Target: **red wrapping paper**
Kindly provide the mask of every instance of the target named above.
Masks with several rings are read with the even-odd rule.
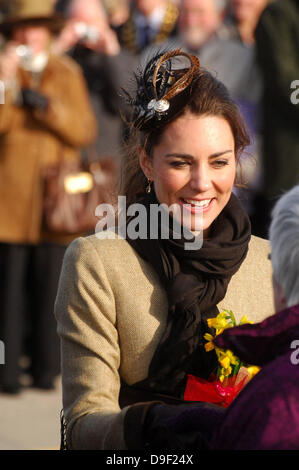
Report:
[[[248,380],[248,375],[241,371],[235,376],[226,378],[222,384],[215,374],[210,376],[209,381],[189,374],[188,377],[184,395],[184,401],[197,401],[213,403],[224,407],[228,407],[244,386]]]

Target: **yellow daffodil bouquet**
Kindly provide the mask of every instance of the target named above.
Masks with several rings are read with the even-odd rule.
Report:
[[[230,377],[237,377],[241,367],[245,367],[245,364],[241,362],[239,358],[233,354],[230,350],[223,350],[213,345],[213,341],[214,337],[207,332],[204,336],[207,342],[205,348],[207,352],[215,349],[218,359],[219,367],[218,365],[217,376],[222,383],[225,383],[226,379]],[[215,329],[217,335],[221,334],[225,329],[237,326],[237,322],[233,313],[231,310],[224,310],[215,317],[207,320],[208,326]],[[258,372],[259,368],[252,366],[247,366],[248,378],[250,378]],[[239,325],[251,323],[245,314],[241,319]]]
[[[215,335],[208,333],[203,336],[206,341],[205,348],[207,352],[215,350],[218,360],[218,366],[216,374],[212,374],[211,378],[208,381],[194,376],[189,375],[184,400],[194,400],[220,404],[225,407],[227,407],[250,379],[259,371],[259,367],[246,365],[235,355],[229,350],[224,350],[214,345],[213,341],[216,336],[222,333],[225,329],[238,326],[236,321],[235,316],[231,310],[224,310],[214,318],[209,318],[207,321],[209,327],[215,329]],[[241,319],[239,325],[250,323],[245,314]]]

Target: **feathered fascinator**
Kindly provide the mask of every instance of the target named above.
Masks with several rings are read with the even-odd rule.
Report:
[[[186,53],[178,49],[176,50],[159,53],[149,60],[143,71],[139,71],[135,76],[137,88],[133,99],[126,91],[127,100],[133,111],[132,120],[134,127],[144,131],[161,125],[178,111],[177,106],[175,106],[175,98],[187,89],[192,82],[194,75],[199,71],[200,65],[199,59],[195,56]]]

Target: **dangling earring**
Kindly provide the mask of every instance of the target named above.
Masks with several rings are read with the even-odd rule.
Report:
[[[148,183],[146,189],[146,193],[149,194],[150,194],[151,190],[151,181],[148,179],[147,178]]]

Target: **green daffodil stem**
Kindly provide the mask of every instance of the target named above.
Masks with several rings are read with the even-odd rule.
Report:
[[[232,375],[234,376],[237,375],[240,369],[242,364],[241,360],[238,360],[238,362],[234,367]]]
[[[233,326],[237,326],[236,320],[234,315],[232,311],[231,310],[226,312],[229,314],[233,324]]]

